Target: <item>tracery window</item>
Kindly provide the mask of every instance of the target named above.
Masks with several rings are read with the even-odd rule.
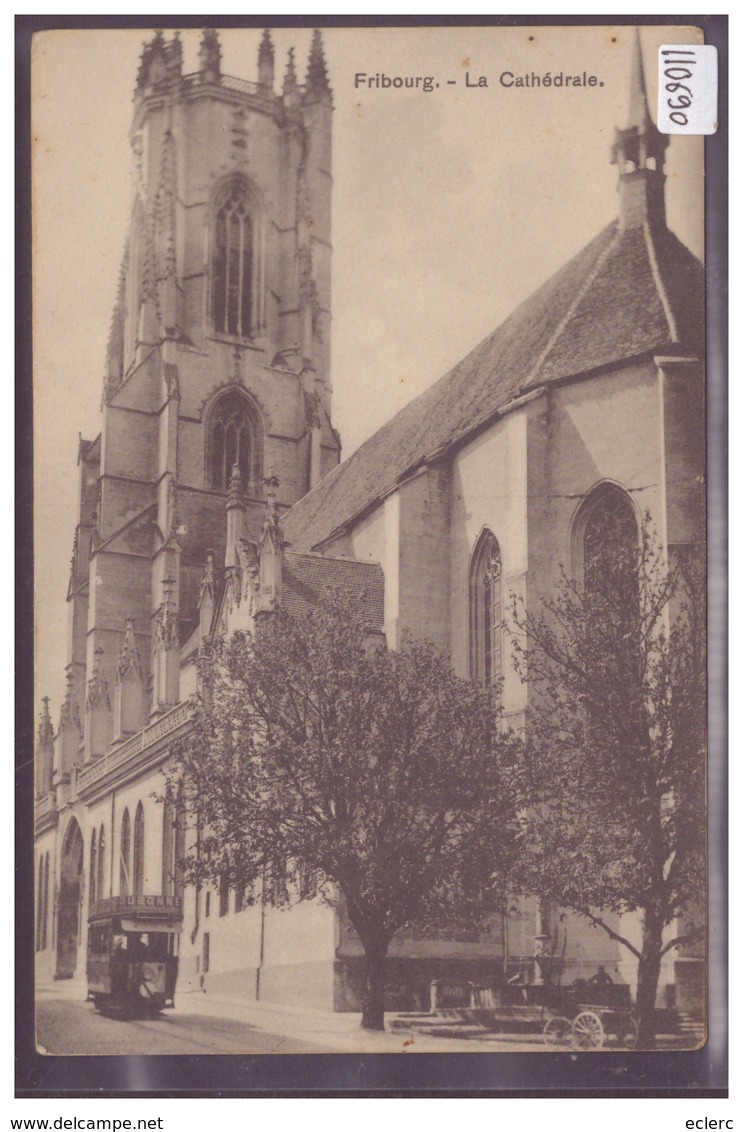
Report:
[[[254,255],[254,224],[246,188],[240,181],[232,181],[217,201],[214,220],[214,241],[212,261],[212,309],[214,328],[219,332],[241,337],[249,337],[252,331],[253,315]]]
[[[210,487],[225,492],[229,487],[233,468],[236,464],[240,471],[243,487],[246,492],[254,491],[261,479],[261,434],[256,413],[247,399],[239,393],[231,392],[219,399],[209,414],[207,429],[207,463],[209,470]]]
[[[485,531],[481,537],[473,557],[470,582],[471,660],[472,676],[487,687],[497,686],[503,673],[502,642],[502,562],[500,548],[497,540],[491,532]]]
[[[131,887],[131,828],[128,807],[124,812],[121,830],[119,891],[122,896],[129,895]]]
[[[144,813],[141,801],[137,808],[135,816],[134,829],[133,874],[132,879],[133,895],[143,895],[144,879],[144,859],[145,845],[144,840],[145,836]]]

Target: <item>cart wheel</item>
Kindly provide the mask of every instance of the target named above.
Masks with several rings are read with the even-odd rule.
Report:
[[[570,1020],[563,1016],[555,1016],[547,1021],[543,1029],[542,1034],[544,1042],[549,1046],[560,1045],[567,1045],[572,1032],[572,1026]]]
[[[582,1011],[574,1020],[572,1026],[572,1033],[575,1045],[582,1049],[597,1049],[603,1046],[606,1036],[602,1022],[599,1016],[592,1011]]]

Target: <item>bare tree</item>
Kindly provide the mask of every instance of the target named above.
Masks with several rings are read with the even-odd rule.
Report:
[[[217,643],[202,660],[202,694],[195,704],[193,730],[180,747],[168,775],[168,793],[185,811],[187,823],[200,829],[198,855],[192,851],[184,862],[186,880],[212,879],[247,891],[247,900],[266,899],[265,875],[273,877],[273,900],[287,904],[315,892],[305,881],[308,870],[321,878],[321,899],[333,905],[341,892],[349,918],[363,945],[368,970],[362,1027],[384,1029],[384,968],[390,941],[405,925],[448,922],[481,911],[483,889],[490,890],[494,903],[501,878],[513,864],[519,808],[520,742],[502,729],[493,694],[454,675],[447,659],[430,643],[408,641],[396,652],[374,643],[361,615],[337,600],[327,609],[314,609],[299,620],[279,610],[260,623],[253,634],[237,634]]]
[[[527,747],[527,774],[530,806],[519,872],[525,886],[577,911],[629,951],[638,961],[639,1044],[646,1048],[654,1044],[655,1006],[662,956],[702,932],[703,923],[690,924],[681,936],[666,937],[669,926],[686,912],[687,921],[704,907],[706,686],[705,647],[705,595],[702,570],[689,553],[669,565],[645,517],[636,546],[587,559],[582,585],[563,576],[553,595],[538,613],[527,612],[522,603],[514,603],[514,646],[518,669],[531,688]],[[639,947],[609,923],[608,913],[640,912],[643,938]]]

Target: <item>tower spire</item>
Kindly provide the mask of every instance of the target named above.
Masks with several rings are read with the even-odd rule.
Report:
[[[620,207],[619,223],[622,230],[647,225],[665,227],[664,173],[663,168],[665,152],[669,139],[658,131],[650,115],[639,28],[635,28],[633,36],[628,107],[625,128],[616,128],[610,161],[618,166]]]
[[[627,127],[635,126],[640,132],[644,132],[652,122],[648,108],[648,101],[639,26],[634,28],[633,37],[629,102],[628,111]]]

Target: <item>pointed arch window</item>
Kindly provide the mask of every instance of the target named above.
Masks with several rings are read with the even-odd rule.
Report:
[[[499,543],[491,532],[485,531],[481,537],[473,557],[470,578],[471,669],[472,676],[488,688],[498,686],[503,670],[502,628],[503,614],[502,589],[502,561]]]
[[[246,398],[238,393],[229,393],[219,399],[209,416],[207,458],[210,476],[210,487],[225,492],[229,486],[234,465],[239,467],[244,491],[249,493],[255,489],[261,478],[261,433],[256,414]]]
[[[257,219],[247,186],[242,180],[233,180],[225,186],[215,201],[213,224],[213,248],[211,268],[212,322],[217,332],[244,338],[251,336],[256,328],[258,310],[255,300],[258,263],[257,248]]]
[[[144,886],[145,834],[144,809],[140,801],[135,814],[133,848],[133,865],[132,890],[134,895],[142,895]]]
[[[89,884],[89,907],[91,911],[97,899],[98,864],[97,851],[97,835],[95,830],[92,831],[90,849]]]
[[[105,861],[105,837],[104,826],[101,825],[98,839],[97,876],[96,886],[97,890],[97,899],[100,900],[104,898]]]
[[[131,828],[128,807],[124,812],[121,829],[120,860],[119,893],[123,896],[129,895],[131,888]]]
[[[166,800],[163,805],[163,838],[162,861],[162,892],[166,895],[177,895],[182,893],[182,884],[180,874],[180,862],[183,858],[185,853],[185,838],[183,826],[183,815],[171,800]]]
[[[594,491],[586,500],[580,516],[580,549],[582,557],[584,587],[587,595],[602,596],[610,601],[613,595],[618,598],[624,590],[629,595],[629,587],[633,587],[638,545],[638,525],[632,505],[624,492],[613,486],[605,486]]]

